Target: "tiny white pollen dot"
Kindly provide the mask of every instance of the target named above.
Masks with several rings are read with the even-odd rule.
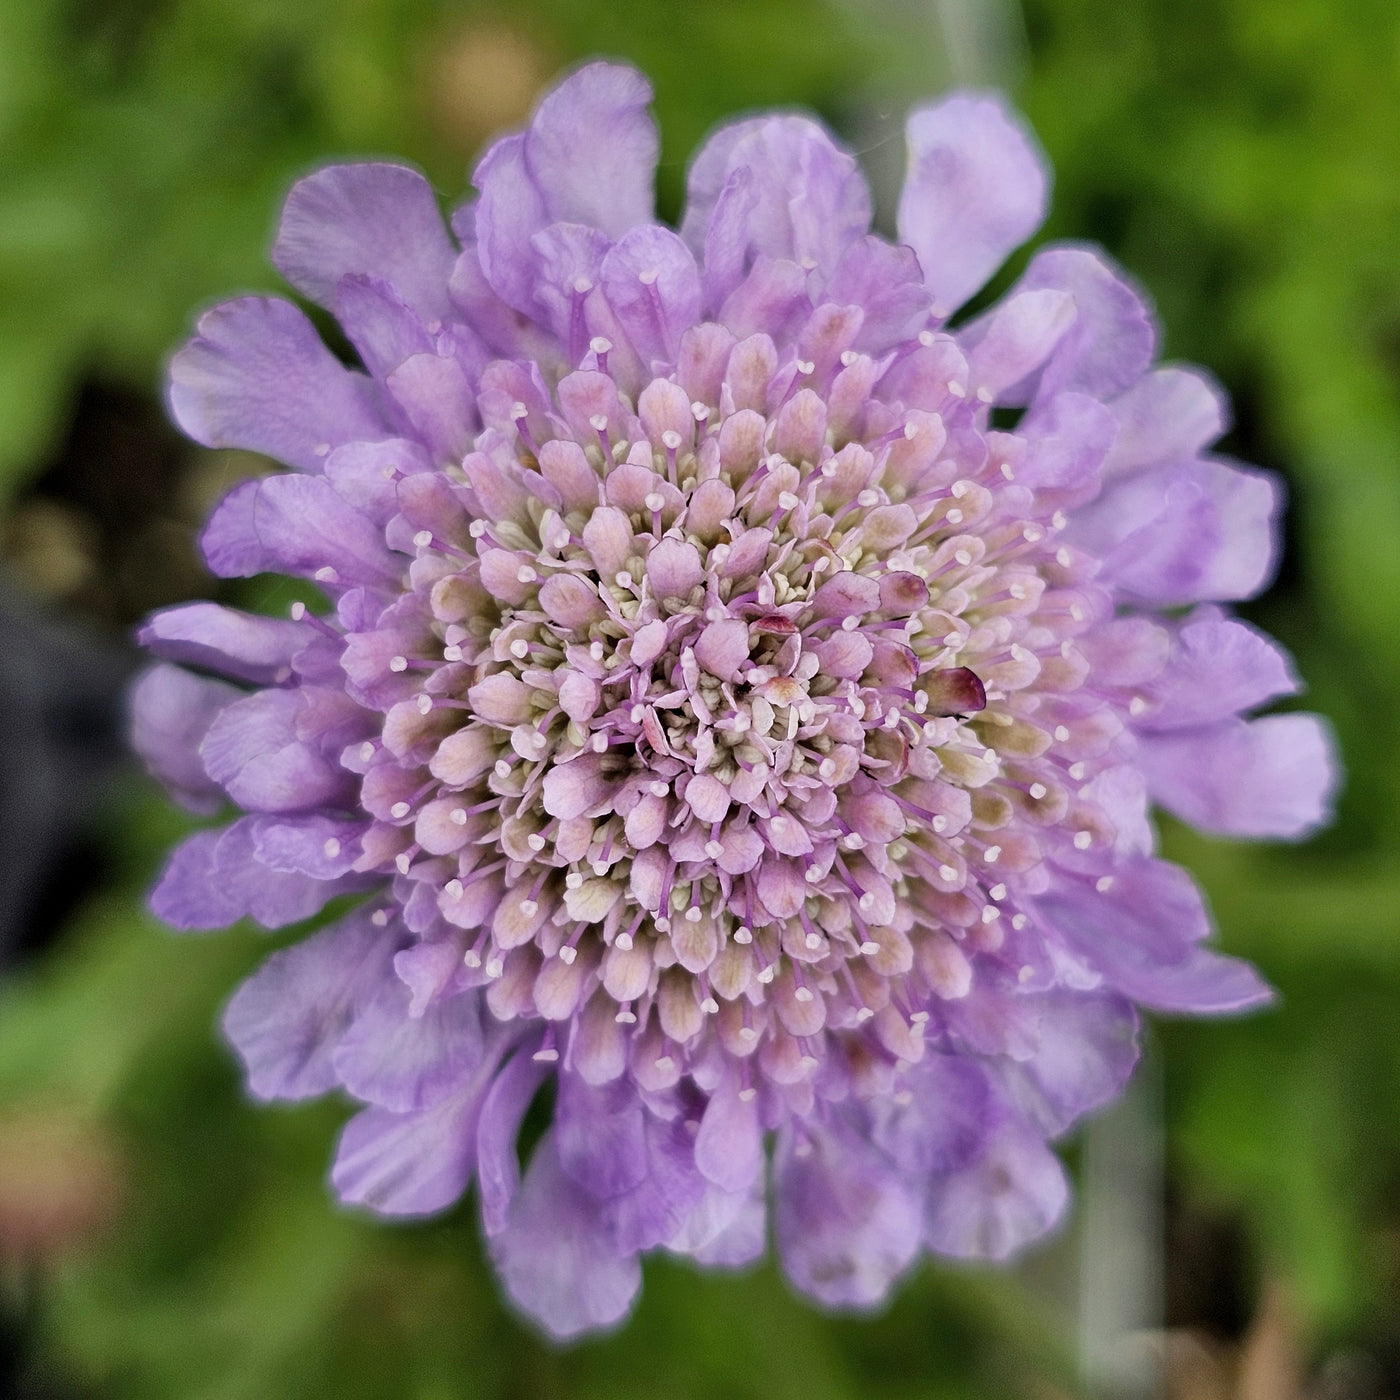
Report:
[[[680,434],[674,430],[667,429],[661,436],[663,445],[670,451],[675,451],[681,446],[682,440]]]
[[[796,1000],[805,1003],[810,1002],[814,999],[812,990],[804,986],[797,988],[794,994]]]
[[[966,392],[965,386],[959,381],[953,380],[948,382],[948,392],[954,396],[960,398],[964,396]]]
[[[988,924],[993,922],[1001,916],[1001,910],[993,905],[987,905],[982,909],[981,919],[984,924]]]
[[[567,888],[571,890],[580,888],[585,880],[583,876],[580,872],[574,871],[570,871],[566,877],[565,883]]]
[[[1013,916],[1011,921],[1013,929],[1019,931],[1025,928],[1028,922],[1027,916],[1023,914],[1017,914]]]
[[[596,355],[603,355],[608,353],[612,348],[612,344],[606,337],[600,336],[595,336],[590,341],[590,350]]]
[[[306,605],[300,601],[292,602],[289,612],[292,619],[296,621],[300,621],[304,619],[307,613]]]
[[[1068,548],[1062,547],[1056,551],[1056,562],[1062,567],[1068,568],[1072,562],[1073,556]]]
[[[466,824],[468,820],[468,814],[465,808],[458,808],[452,810],[450,814],[451,823],[461,826]]]
[[[734,931],[734,940],[737,944],[746,945],[752,942],[753,934],[747,926],[741,925]]]
[[[485,969],[488,977],[492,979],[497,979],[502,975],[504,968],[503,960],[499,956],[495,956],[488,961]]]
[[[634,945],[633,939],[630,933],[624,932],[616,936],[615,945],[619,950],[626,952],[631,950]]]
[[[880,949],[880,945],[876,942],[872,940],[867,940],[862,942],[859,951],[865,956],[870,957],[879,953]]]
[[[1075,781],[1080,781],[1086,776],[1087,770],[1087,766],[1082,762],[1076,762],[1069,767],[1068,771],[1069,777]]]
[[[1038,782],[1032,784],[1029,789],[1029,794],[1032,799],[1038,801],[1044,798],[1047,794],[1048,790],[1044,784]]]
[[[596,432],[601,433],[605,432],[608,426],[608,420],[606,415],[598,414],[590,417],[588,421],[590,425]]]
[[[445,893],[452,899],[460,898],[464,891],[464,887],[460,879],[455,878],[446,882],[443,888]]]
[[[1001,847],[998,845],[993,845],[986,848],[984,858],[988,864],[994,864],[999,858],[1001,854]]]
[[[410,810],[410,804],[405,801],[397,801],[391,807],[391,816],[397,819],[407,816]]]
[[[377,910],[371,916],[371,923],[377,927],[386,927],[389,921],[389,916],[386,910]]]
[[[1074,835],[1073,842],[1075,848],[1079,850],[1085,850],[1089,848],[1092,843],[1093,838],[1091,833],[1086,830],[1081,830]]]
[[[521,901],[520,910],[526,917],[533,917],[538,911],[539,906],[538,901],[531,899],[526,899]]]
[[[417,709],[420,714],[426,716],[433,710],[433,698],[424,693],[420,693],[416,698],[415,704]]]
[[[498,778],[505,779],[510,775],[511,769],[510,763],[504,759],[498,759],[493,767],[493,771]]]
[[[376,750],[375,746],[372,741],[364,741],[359,748],[359,756],[362,761],[368,761],[374,757]]]
[[[692,906],[685,911],[684,918],[686,922],[696,923],[700,922],[703,917],[702,911],[698,907]]]
[[[401,673],[407,670],[408,664],[407,658],[400,655],[396,655],[390,659],[389,664],[390,672]]]
[[[572,965],[577,957],[577,950],[573,947],[569,945],[564,945],[559,950],[559,959],[567,965]]]
[[[944,864],[939,867],[938,873],[941,879],[946,882],[951,882],[957,879],[958,873],[956,868],[950,865]]]
[[[415,533],[413,537],[413,542],[415,546],[421,549],[426,548],[432,544],[433,540],[432,531],[424,529]]]
[[[341,849],[341,843],[336,837],[331,837],[326,839],[323,846],[323,851],[325,856],[330,859],[334,859],[340,855]]]
[[[406,853],[401,853],[396,857],[395,862],[396,867],[401,874],[407,875],[411,865],[411,857]]]
[[[1062,725],[1057,725],[1054,731],[1054,737],[1057,742],[1063,743],[1068,741],[1071,737],[1069,727]]]
[[[805,946],[810,950],[814,951],[822,946],[821,936],[815,933],[808,933],[805,937]]]
[[[481,960],[479,955],[476,951],[469,949],[464,953],[463,960],[464,965],[473,969],[478,968],[481,964]]]
[[[998,883],[989,890],[989,895],[993,900],[998,901],[1004,900],[1007,895],[1007,886],[1003,883]]]
[[[712,860],[716,860],[723,854],[724,850],[723,846],[718,840],[711,840],[706,843],[704,850],[707,856]]]
[[[1115,882],[1114,877],[1110,875],[1105,875],[1098,879],[1095,886],[1096,890],[1101,893],[1105,893],[1111,889]]]

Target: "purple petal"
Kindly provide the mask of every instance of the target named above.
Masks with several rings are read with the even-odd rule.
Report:
[[[655,224],[644,224],[629,230],[605,256],[601,269],[603,292],[645,366],[657,361],[674,362],[681,334],[700,320],[701,290],[699,271],[689,247],[670,230]]]
[[[623,1253],[654,1248],[674,1239],[705,1194],[706,1184],[694,1163],[694,1139],[681,1122],[666,1122],[649,1113],[645,1121],[645,1174],[635,1187],[607,1202],[602,1217],[615,1248]]]
[[[383,279],[425,321],[448,319],[452,310],[446,291],[456,257],[431,187],[419,172],[397,164],[368,163],[326,167],[298,182],[287,197],[272,260],[298,292],[331,309],[342,277],[357,275]]]
[[[355,1097],[395,1113],[406,1113],[430,1107],[451,1093],[478,1070],[484,1053],[478,994],[469,992],[437,1000],[416,1018],[410,1014],[411,991],[397,976],[381,980],[372,999],[360,1009],[333,1052],[333,1065],[342,1085]]]
[[[1146,471],[1108,483],[1097,499],[1074,515],[1064,537],[1103,559],[1102,575],[1130,596],[1158,607],[1214,600],[1226,601],[1255,596],[1272,575],[1277,542],[1276,519],[1280,503],[1275,478],[1265,473],[1244,470],[1216,460],[1201,460],[1166,469]]]
[[[724,1084],[713,1093],[702,1117],[695,1145],[695,1165],[707,1179],[727,1192],[746,1193],[758,1177],[764,1161],[762,1134],[756,1098],[751,1092],[747,1101],[733,1084]]]
[[[1279,697],[1294,694],[1301,688],[1286,654],[1264,634],[1208,605],[1195,610],[1182,624],[1166,668],[1150,687],[1152,706],[1136,723],[1139,728],[1154,731],[1208,726]]]
[[[1045,1234],[1058,1222],[1068,1202],[1068,1187],[1061,1163],[1036,1133],[1018,1119],[1009,1118],[991,1140],[984,1155],[967,1167],[929,1183],[923,1232],[930,1249],[953,1257],[1003,1260]]]
[[[1109,1102],[1123,1089],[1139,1057],[1137,1015],[1129,1002],[1111,994],[1053,990],[1038,998],[1042,1006],[1037,1047],[1032,1057],[1020,1062],[1002,1061],[1002,1077],[1025,1114],[1039,1132],[1051,1138],[1067,1130],[1077,1119]]]
[[[987,1133],[991,1098],[985,1070],[975,1061],[963,1055],[929,1054],[908,1070],[910,1095],[908,1102],[898,1103],[891,1097],[882,1098],[873,1105],[875,1119],[870,1140],[902,1171],[916,1178],[961,1167],[979,1153]]]
[[[248,915],[267,928],[279,927],[313,916],[337,893],[362,886],[360,881],[348,877],[342,881],[324,881],[300,872],[274,872],[256,859],[254,843],[255,818],[243,818],[222,830],[199,832],[174,850],[150,899],[151,910],[166,923],[181,930],[223,928]]]
[[[391,960],[399,935],[373,925],[367,910],[359,910],[345,919],[271,955],[237,991],[224,1012],[223,1031],[247,1067],[249,1091],[259,1099],[301,1099],[325,1093],[339,1083],[332,1061],[333,1052],[359,1005],[366,1001],[380,984],[393,977]]]
[[[653,182],[660,140],[649,107],[653,92],[646,78],[630,66],[594,61],[566,78],[541,100],[523,140],[525,165],[553,220],[590,224],[615,239],[636,225],[649,223],[653,216]]]
[[[371,374],[381,381],[413,354],[430,353],[436,348],[419,315],[413,311],[390,283],[381,278],[358,275],[343,276],[336,288],[334,302],[335,317],[359,353],[362,361]]]
[[[867,233],[871,216],[870,192],[854,158],[835,144],[823,127],[802,116],[789,115],[758,118],[723,128],[708,139],[692,163],[687,182],[687,205],[680,233],[698,257],[703,255],[707,292],[712,306],[723,302],[758,256],[816,267],[825,279],[833,274],[848,244]]]
[[[325,478],[289,475],[270,476],[261,482],[253,502],[252,524],[272,569],[310,577],[327,568],[334,570],[330,582],[344,584],[392,585],[398,582],[402,565],[386,546],[382,530],[369,518],[349,504]]]
[[[1037,144],[1018,119],[996,96],[961,94],[910,114],[906,128],[910,166],[898,208],[898,238],[918,255],[939,316],[946,317],[977,291],[1015,249],[1032,235],[1044,219],[1049,181],[1046,164]]]
[[[1085,393],[1065,392],[1050,399],[1032,413],[1020,429],[1028,444],[1027,451],[1016,468],[1016,481],[1036,491],[1040,509],[1069,509],[1097,496],[1103,464],[1116,436],[1117,426],[1111,411]]]
[[[705,1268],[737,1268],[751,1263],[763,1255],[767,1247],[767,1213],[765,1188],[761,1178],[756,1178],[752,1189],[737,1196],[712,1185],[691,1214],[682,1232],[666,1245],[670,1250],[688,1255]]]
[[[307,701],[303,692],[291,690],[263,690],[228,705],[212,722],[200,749],[208,776],[223,786],[237,804],[250,811],[269,812],[291,811],[314,807],[344,794],[348,775],[297,736],[297,721]]]
[[[153,615],[138,633],[138,641],[154,654],[168,660],[203,667],[257,686],[283,682],[290,676],[292,658],[314,635],[305,624],[241,612],[208,602],[198,602],[168,609]]]
[[[549,1067],[533,1059],[531,1053],[538,1040],[517,1051],[496,1076],[482,1106],[477,1132],[477,1170],[484,1230],[488,1236],[496,1236],[506,1228],[520,1184],[520,1167],[516,1144],[521,1125],[532,1100],[549,1073]]]
[[[1319,716],[1304,714],[1273,715],[1247,723],[1233,719],[1206,729],[1174,731],[1142,738],[1141,760],[1153,799],[1184,821],[1209,833],[1250,838],[1302,839],[1330,821],[1340,771],[1330,730]]]
[[[394,399],[398,403],[436,461],[440,463],[458,463],[469,449],[478,424],[472,388],[463,369],[456,359],[433,353],[411,356],[387,376],[386,384]]]
[[[220,789],[208,777],[198,751],[211,722],[224,707],[241,697],[243,692],[220,681],[196,676],[175,666],[161,664],[146,669],[134,685],[130,694],[131,742],[152,775],[169,789],[175,798],[191,810],[208,814],[218,810],[225,800]]]
[[[343,820],[317,813],[303,815],[258,817],[252,824],[254,853],[259,862],[273,871],[305,874],[319,880],[338,879],[353,870],[360,853],[360,841],[366,826],[365,820]]]
[[[1076,246],[1060,246],[1039,250],[1013,291],[1017,293],[1044,290],[1072,295],[1077,313],[1072,327],[1059,342],[1040,375],[1034,396],[1039,400],[1067,391],[1078,391],[1104,400],[1132,386],[1150,367],[1156,346],[1152,315],[1142,294],[1098,250]]]
[[[524,135],[514,135],[497,141],[490,147],[473,173],[473,182],[481,192],[476,208],[477,253],[481,272],[490,289],[514,310],[530,314],[533,310],[538,257],[529,243],[534,234],[550,222],[544,197],[526,167]]]
[[[342,1201],[386,1215],[415,1217],[434,1214],[453,1206],[469,1185],[476,1153],[476,1127],[487,1080],[484,1074],[468,1081],[459,1091],[417,1112],[396,1113],[380,1107],[367,1108],[346,1123],[339,1140],[330,1179]]]
[[[880,1304],[895,1280],[913,1262],[920,1243],[920,1205],[901,1178],[879,1159],[873,1150],[852,1133],[811,1132],[811,1150],[802,1156],[790,1133],[780,1133],[775,1165],[775,1233],[784,1270],[796,1287],[830,1307],[867,1308]]]
[[[563,1172],[597,1201],[610,1200],[637,1187],[647,1175],[645,1112],[633,1086],[625,1081],[592,1088],[573,1073],[559,1076],[559,1093],[554,1120],[556,1149]]]
[[[848,243],[824,293],[824,300],[838,304],[859,306],[864,314],[853,348],[877,356],[912,337],[928,319],[933,301],[917,259],[910,248],[891,245],[872,235]]]
[[[1202,450],[1217,440],[1229,426],[1227,401],[1222,390],[1201,371],[1166,366],[1149,372],[1108,405],[1119,423],[1119,434],[1104,469],[1106,478],[1194,459]]]
[[[962,343],[968,351],[969,374],[980,397],[987,401],[1015,402],[1020,396],[1008,391],[1042,366],[1075,322],[1076,312],[1073,299],[1068,293],[1048,289],[1016,292],[965,331]]]
[[[323,345],[314,327],[301,311],[283,300],[248,296],[216,307],[200,318],[195,338],[172,358],[169,374],[169,400],[173,416],[187,434],[205,446],[256,451],[307,471],[319,471],[327,450],[352,439],[382,437],[387,430],[367,379],[344,368]]]
[[[492,1251],[503,1286],[513,1302],[558,1341],[613,1325],[628,1315],[641,1284],[641,1271],[636,1254],[618,1254],[601,1220],[598,1205],[562,1171],[552,1130],[538,1143],[503,1230],[492,1239]]]
[[[1086,881],[1063,878],[1036,902],[1039,911],[1072,950],[1100,972],[1113,989],[1149,1008],[1198,1014],[1229,1013],[1260,1005],[1273,996],[1268,987],[1249,964],[1211,953],[1197,944],[1210,933],[1210,923],[1199,891],[1187,871],[1164,862],[1144,858],[1118,862],[1108,888],[1100,890]]]

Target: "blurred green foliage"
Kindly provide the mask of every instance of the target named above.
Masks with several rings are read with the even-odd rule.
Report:
[[[1247,612],[1288,644],[1349,757],[1349,784],[1335,829],[1303,849],[1243,847],[1166,830],[1166,852],[1194,867],[1210,890],[1228,948],[1257,960],[1283,993],[1278,1009],[1241,1023],[1165,1027],[1169,1155],[1177,1188],[1195,1208],[1241,1220],[1257,1273],[1288,1281],[1318,1344],[1400,1332],[1400,545],[1400,16],[1391,0],[1025,0],[1028,61],[1017,93],[1058,170],[1050,235],[1099,238],[1143,281],[1164,313],[1166,352],[1211,366],[1233,393],[1241,422],[1229,446],[1285,474],[1293,499],[1281,583]],[[322,1183],[340,1105],[281,1111],[249,1107],[214,1029],[221,1001],[267,945],[250,931],[177,941],[140,912],[140,893],[179,822],[147,793],[116,802],[108,838],[118,880],[83,911],[60,945],[0,996],[0,1114],[65,1113],[103,1135],[119,1221],[101,1245],[49,1266],[37,1283],[34,1341],[43,1372],[82,1395],[247,1400],[327,1396],[887,1396],[1006,1397],[1032,1372],[1070,1389],[1069,1345],[1053,1302],[1018,1278],[926,1267],[876,1321],[829,1321],[792,1300],[770,1265],[738,1279],[652,1262],[638,1316],[621,1336],[560,1354],[544,1347],[502,1310],[466,1206],[441,1223],[387,1229],[337,1211]],[[917,10],[862,0],[715,0],[685,8],[650,0],[531,0],[500,11],[437,0],[0,0],[0,483],[20,492],[52,450],[79,382],[94,374],[153,390],[195,307],[236,290],[277,286],[264,260],[281,194],[297,172],[336,154],[396,153],[421,163],[448,199],[492,120],[516,120],[528,91],[558,66],[597,51],[634,58],[655,78],[663,136],[662,207],[676,212],[687,152],[727,112],[763,104],[805,104],[856,130],[861,102],[914,92],[924,51],[931,91],[950,71]]]

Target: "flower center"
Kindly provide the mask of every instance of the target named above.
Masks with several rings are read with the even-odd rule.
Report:
[[[1070,553],[1053,545],[1054,524],[1008,514],[1003,499],[1027,507],[1030,493],[991,492],[980,478],[1015,476],[1010,460],[954,461],[940,417],[866,405],[858,425],[838,421],[839,377],[824,396],[803,384],[802,364],[775,411],[713,411],[660,379],[641,392],[635,417],[600,373],[570,375],[559,388],[591,395],[585,431],[533,430],[524,404],[514,406],[520,436],[477,453],[431,488],[460,502],[458,538],[420,530],[412,574],[420,628],[414,654],[389,663],[424,679],[386,721],[385,759],[365,775],[365,805],[382,817],[408,910],[417,898],[462,932],[465,967],[488,982],[495,1014],[612,1025],[577,1044],[628,1039],[642,1081],[671,1082],[713,1041],[740,1058],[762,1048],[768,1075],[798,1079],[820,1060],[820,1039],[862,1037],[886,1060],[917,1059],[929,1001],[966,995],[978,956],[1002,954],[1007,924],[1022,926],[1013,888],[1042,858],[1035,832],[1071,825],[1078,848],[1112,836],[1100,811],[1073,791],[1110,736],[1106,706],[1073,695],[1085,670],[1071,640],[1088,622]]]

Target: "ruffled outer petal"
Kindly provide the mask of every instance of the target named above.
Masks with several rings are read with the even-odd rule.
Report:
[[[199,318],[196,337],[172,358],[169,373],[169,400],[172,414],[184,431],[206,447],[237,448],[262,453],[307,471],[318,471],[328,450],[351,440],[385,436],[388,431],[369,380],[344,368],[324,346],[311,322],[292,304],[274,298],[246,297],[220,305]]]
[[[154,615],[137,634],[141,646],[164,659],[213,670],[231,678],[257,685],[270,685],[288,679],[293,656],[315,635],[306,624],[245,613],[209,602],[196,602],[165,610]]]
[[[223,1031],[247,1067],[249,1090],[260,1099],[302,1099],[327,1092],[339,1083],[331,1056],[357,1010],[392,973],[391,960],[399,936],[372,923],[367,911],[359,910],[337,923],[271,955],[237,991],[224,1012]]]
[[[925,1211],[924,1234],[929,1248],[959,1258],[1003,1260],[1048,1232],[1060,1220],[1068,1201],[1068,1183],[1059,1160],[1037,1133],[1015,1116],[1008,1116],[992,1137],[983,1155],[967,1166],[929,1184]]]
[[[329,166],[296,183],[288,196],[271,258],[295,289],[327,308],[333,308],[342,277],[365,276],[383,279],[425,321],[448,319],[453,310],[446,290],[456,256],[431,187],[421,174],[405,166],[383,163]]]
[[[525,165],[553,220],[591,224],[615,240],[634,226],[650,222],[653,216],[653,184],[660,139],[649,106],[653,94],[649,81],[638,71],[626,65],[596,62],[583,67],[562,81],[542,100],[525,135]]]
[[[800,1152],[792,1133],[781,1133],[775,1159],[775,1232],[784,1268],[794,1285],[827,1306],[845,1308],[869,1308],[881,1303],[896,1278],[912,1264],[920,1243],[920,1202],[907,1183],[867,1144],[851,1131],[814,1132],[810,1151]]]
[[[223,829],[198,832],[175,849],[150,897],[150,908],[159,918],[180,930],[224,928],[247,915],[266,928],[277,928],[312,916],[337,894],[366,888],[364,879],[346,876],[338,880],[323,880],[302,872],[274,871],[256,858],[255,845],[258,818],[244,818]]]
[[[562,1170],[554,1131],[549,1132],[539,1141],[503,1229],[491,1240],[492,1253],[506,1292],[517,1307],[539,1323],[556,1340],[566,1340],[585,1332],[612,1327],[628,1314],[641,1285],[641,1269],[636,1253],[619,1253],[601,1219],[598,1202]]]
[[[898,210],[898,236],[917,254],[938,315],[946,317],[972,296],[1018,246],[1027,240],[1044,220],[1049,183],[1048,169],[1037,144],[1019,120],[992,94],[960,94],[911,113],[906,126],[909,166]]]
[[[479,1075],[465,1082],[458,1090],[421,1111],[397,1113],[375,1106],[364,1110],[344,1125],[330,1179],[342,1201],[363,1206],[383,1215],[416,1217],[434,1214],[453,1206],[467,1188],[474,1164],[476,1126],[486,1085],[486,1075]]]
[[[176,666],[162,664],[148,668],[137,681],[130,694],[131,742],[153,776],[160,780],[180,803],[195,812],[214,813],[224,802],[223,792],[206,774],[198,749],[211,723],[222,709],[242,696],[243,691],[222,682],[194,675]]]
[[[1267,716],[1248,723],[1234,719],[1207,729],[1178,731],[1143,737],[1141,759],[1153,800],[1202,831],[1247,838],[1301,839],[1330,821],[1340,768],[1330,730],[1319,716],[1304,713]]]
[[[1118,862],[1103,890],[1086,878],[1063,877],[1037,900],[1037,911],[1070,950],[1099,972],[1110,987],[1141,1005],[1158,1010],[1202,1015],[1243,1011],[1269,1001],[1273,993],[1249,964],[1213,953],[1198,945],[1210,933],[1210,923],[1201,894],[1186,870],[1146,857]]]
[[[680,233],[703,264],[710,308],[719,307],[761,256],[813,267],[826,279],[832,275],[849,243],[867,233],[871,216],[870,191],[853,157],[836,145],[824,129],[808,118],[793,115],[758,118],[722,128],[705,143],[693,162],[687,179],[687,205]]]

